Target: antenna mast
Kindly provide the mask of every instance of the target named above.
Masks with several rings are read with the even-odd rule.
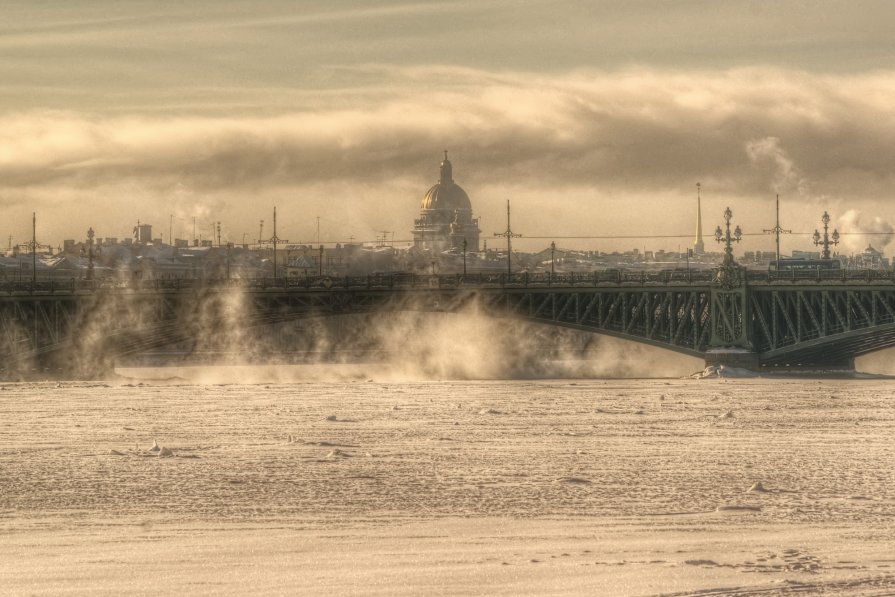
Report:
[[[511,276],[511,239],[515,237],[521,237],[521,234],[514,234],[511,229],[510,221],[510,201],[508,198],[507,203],[507,230],[502,233],[494,233],[494,236],[499,237],[505,237],[507,241],[507,270],[508,276]]]
[[[276,280],[278,276],[277,271],[277,245],[281,243],[288,243],[288,239],[281,239],[277,236],[276,227],[277,220],[276,207],[274,207],[273,214],[273,235],[270,239],[263,241],[259,241],[259,243],[268,243],[272,245],[273,251],[274,280]],[[263,219],[261,222],[261,230],[263,233]]]
[[[779,267],[779,263],[781,259],[780,244],[780,234],[787,234],[791,233],[791,230],[782,229],[780,225],[779,212],[779,194],[776,195],[776,224],[774,228],[764,230],[764,234],[774,234],[776,238],[776,259]]]

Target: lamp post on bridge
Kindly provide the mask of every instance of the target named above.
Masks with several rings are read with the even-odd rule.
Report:
[[[231,264],[233,243],[228,241],[226,248],[226,277],[229,283],[231,276]]]
[[[36,269],[36,256],[37,252],[38,244],[36,237],[36,211],[33,215],[32,230],[33,234],[31,243],[30,243],[32,251],[32,282],[36,283],[37,270]]]
[[[95,233],[91,226],[87,231],[88,257],[88,261],[87,280],[93,281],[94,277],[94,241]]]
[[[323,278],[323,272],[324,250],[324,245],[320,243],[318,253],[318,277]]]
[[[462,243],[463,257],[463,274],[465,278],[467,271],[467,249],[468,245],[467,240],[464,236]]]
[[[550,244],[551,252],[551,280],[555,272],[555,250],[556,246],[555,241],[551,241],[551,246]]]
[[[709,311],[711,336],[706,354],[706,364],[720,364],[730,366],[754,368],[759,365],[758,354],[752,341],[753,330],[750,324],[750,294],[747,287],[746,268],[736,263],[733,254],[733,243],[742,241],[742,231],[738,225],[731,231],[732,210],[728,207],[724,212],[724,230],[720,225],[715,230],[715,241],[724,244],[724,257],[722,263],[714,271],[708,299],[711,306]]]
[[[717,227],[715,233],[715,240],[719,243],[723,242],[725,246],[725,254],[722,263],[722,267],[730,268],[736,264],[733,254],[732,243],[741,241],[742,237],[742,231],[737,225],[732,235],[730,230],[731,224],[732,212],[729,207],[724,211],[725,229],[723,232],[721,226]]]
[[[37,259],[37,251],[40,249],[49,249],[51,252],[53,246],[39,243],[36,236],[36,212],[33,212],[32,217],[32,237],[31,241],[19,246],[29,251],[32,256],[32,283],[36,283],[37,279],[37,271],[36,267]]]
[[[824,230],[822,238],[818,230],[816,229],[813,236],[815,246],[821,245],[823,246],[822,255],[822,259],[831,259],[829,245],[839,245],[839,234],[837,229],[833,230],[832,235],[828,235],[828,226],[831,219],[828,213],[825,211],[821,220],[823,224]]]

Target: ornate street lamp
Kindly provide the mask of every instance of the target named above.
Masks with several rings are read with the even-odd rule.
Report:
[[[830,259],[830,245],[838,245],[840,236],[836,228],[832,233],[832,235],[828,235],[828,226],[831,219],[828,213],[825,211],[821,219],[824,229],[823,235],[816,229],[813,236],[815,246],[821,245],[823,246],[822,255],[822,259]]]
[[[37,279],[37,270],[36,266],[37,260],[37,251],[40,249],[48,249],[52,254],[52,246],[39,243],[36,236],[36,212],[32,214],[32,237],[31,241],[20,246],[30,252],[32,256],[32,283],[36,283]]]
[[[732,212],[729,207],[724,211],[725,229],[723,232],[721,226],[717,227],[715,233],[715,239],[717,243],[725,242],[725,254],[723,259],[722,266],[727,267],[735,265],[735,261],[733,255],[732,242],[741,242],[742,236],[742,231],[737,225],[732,235],[730,227],[730,223],[732,216]]]

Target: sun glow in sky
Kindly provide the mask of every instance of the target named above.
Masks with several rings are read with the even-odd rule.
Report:
[[[895,9],[885,1],[630,1],[626,2],[520,1],[371,2],[365,1],[184,1],[12,0],[4,4],[0,33],[0,192],[4,217],[0,233],[22,243],[30,236],[30,213],[37,210],[44,243],[83,237],[89,225],[101,236],[125,237],[140,218],[167,235],[171,214],[175,236],[189,237],[195,216],[199,234],[210,238],[212,221],[221,221],[225,240],[255,239],[260,221],[278,207],[279,235],[294,242],[314,240],[319,215],[322,241],[372,240],[385,229],[407,240],[422,196],[436,178],[443,149],[449,150],[456,181],[468,191],[485,237],[505,229],[505,199],[513,200],[514,230],[526,236],[693,233],[696,181],[702,184],[705,232],[708,237],[728,204],[746,233],[774,226],[774,195],[780,193],[782,227],[812,233],[826,209],[843,230],[884,229],[895,214],[891,198],[895,186],[895,45],[889,28]],[[677,248],[685,240],[565,241],[561,245],[594,248]],[[886,237],[843,237],[856,249],[888,241]],[[771,249],[771,237],[748,237],[741,249]],[[783,240],[793,248],[809,249],[811,237],[794,235]],[[516,246],[539,250],[550,241],[522,238]]]

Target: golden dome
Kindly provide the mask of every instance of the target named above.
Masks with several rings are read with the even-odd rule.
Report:
[[[445,151],[445,158],[441,164],[439,182],[430,188],[421,201],[421,209],[426,210],[467,210],[471,210],[471,203],[467,194],[459,185],[455,184],[452,178],[452,166]]]

